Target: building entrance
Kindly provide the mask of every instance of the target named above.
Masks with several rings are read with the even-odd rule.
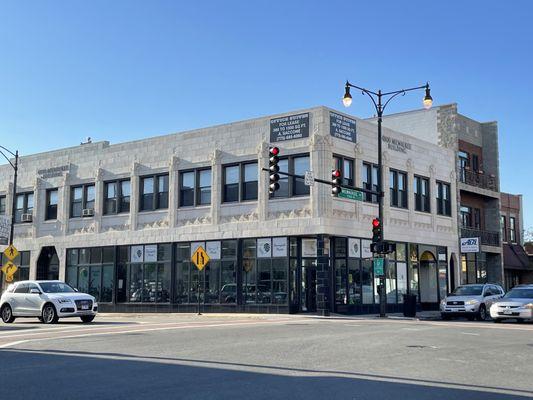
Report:
[[[37,280],[59,280],[59,260],[54,246],[50,246],[48,247],[43,247],[37,262]]]
[[[302,260],[301,277],[301,297],[300,304],[302,312],[314,312],[317,310],[316,297],[317,272],[316,271],[316,260],[307,260]]]
[[[425,251],[420,258],[419,283],[420,281],[420,302],[423,305],[429,303],[438,303],[438,280],[437,263],[434,255],[428,251]]]

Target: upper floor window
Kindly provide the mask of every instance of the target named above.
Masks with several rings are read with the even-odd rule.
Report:
[[[258,196],[258,165],[256,161],[252,163],[245,163],[241,164],[224,166],[223,198],[223,202],[232,202],[252,200],[257,200]]]
[[[6,196],[0,196],[0,215],[5,215],[6,213]]]
[[[472,154],[472,160],[471,158],[472,164],[472,170],[476,172],[480,171],[479,170],[479,158],[477,154]]]
[[[78,217],[82,217],[85,209],[94,211],[95,205],[95,185],[92,183],[83,185],[71,187],[71,199],[70,216],[71,218]]]
[[[45,220],[56,220],[57,218],[58,200],[58,189],[48,189],[46,192],[46,201]]]
[[[373,164],[364,162],[362,170],[362,184],[363,188],[369,190],[378,191],[379,170],[378,166]],[[378,199],[377,195],[369,193],[365,193],[365,201],[368,202],[377,203]]]
[[[446,183],[442,182],[437,182],[437,214],[447,216],[451,216],[451,208],[450,189],[450,185]]]
[[[169,178],[168,174],[141,177],[140,184],[140,200],[139,211],[149,211],[168,208]]]
[[[333,168],[340,171],[342,175],[342,185],[349,186],[354,186],[354,160],[340,156],[333,156],[334,164]]]
[[[130,211],[131,187],[130,179],[126,179],[122,180],[105,182],[104,187],[104,214],[108,215],[112,214],[125,213]]]
[[[180,187],[179,204],[180,207],[204,205],[209,205],[211,202],[211,168],[200,169],[180,172],[179,187]]]
[[[280,181],[279,179],[280,188],[270,196],[275,198],[284,197],[288,197],[306,195],[310,194],[310,188],[304,184],[304,178],[294,177],[289,177],[284,175],[280,175]],[[310,170],[310,160],[309,155],[300,155],[296,156],[291,156],[280,159],[278,165],[281,172],[286,172],[291,174],[304,176],[306,171]]]
[[[32,191],[27,193],[23,193],[17,194],[16,201],[15,223],[18,223],[22,222],[22,214],[33,214],[34,200],[34,195]]]
[[[472,208],[467,206],[461,206],[460,209],[461,219],[461,223],[462,227],[468,228],[472,227]]]
[[[507,227],[506,216],[502,215],[500,217],[501,230],[502,234],[502,240],[503,242],[507,242]]]
[[[515,217],[509,217],[509,236],[510,242],[515,243],[517,242],[516,233]]]
[[[430,197],[429,180],[430,179],[418,176],[415,176],[414,179],[415,206],[415,211],[430,212]]]
[[[394,170],[390,170],[390,205],[393,207],[406,208],[408,207],[407,192],[407,174],[404,172]]]
[[[461,182],[465,182],[466,180],[466,170],[469,166],[469,155],[468,153],[463,151],[459,151],[458,154],[458,164],[460,176],[459,177]]]

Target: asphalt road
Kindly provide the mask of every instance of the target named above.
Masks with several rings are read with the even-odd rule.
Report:
[[[0,324],[0,400],[37,399],[41,400],[58,399],[288,399],[467,399],[500,400],[533,398],[533,324],[495,324],[491,323],[330,318],[295,316],[206,315],[202,316],[174,314],[170,315],[116,315],[100,316],[89,326],[71,320],[52,326],[44,326],[36,322],[19,320],[10,325]]]

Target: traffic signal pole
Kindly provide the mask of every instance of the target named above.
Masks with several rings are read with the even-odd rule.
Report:
[[[378,144],[378,174],[379,172],[378,181],[378,217],[381,224],[381,229],[382,241],[384,241],[383,218],[383,208],[384,202],[383,183],[384,179],[382,157],[382,117],[383,113],[382,98],[382,93],[380,89],[377,94],[378,102],[377,106],[378,114],[377,112],[378,122],[378,136],[377,140]],[[383,254],[383,274],[380,278],[379,292],[380,308],[380,317],[382,318],[386,316],[386,290],[385,286],[386,282],[385,277],[387,272],[388,262],[388,258],[387,254]]]

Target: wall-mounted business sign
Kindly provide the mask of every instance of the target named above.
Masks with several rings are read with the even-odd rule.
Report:
[[[282,142],[288,140],[300,139],[309,137],[309,113],[304,113],[302,114],[294,115],[271,119],[270,122],[270,142]]]
[[[356,141],[356,120],[330,111],[330,135],[337,138],[349,141],[355,143]]]
[[[408,150],[411,150],[411,144],[407,142],[388,137],[389,136],[382,136],[382,141],[387,144],[388,149],[404,153],[407,153]]]
[[[70,167],[69,165],[64,165],[62,166],[54,167],[43,169],[38,170],[37,172],[40,177],[40,178],[45,179],[49,178],[62,176],[64,172],[65,172],[69,171]]]
[[[461,253],[476,253],[480,251],[480,245],[479,241],[480,239],[479,237],[475,237],[473,238],[461,238],[460,241],[460,245]]]

